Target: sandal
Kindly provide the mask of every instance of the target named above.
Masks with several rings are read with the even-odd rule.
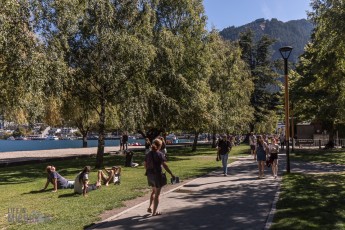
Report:
[[[162,215],[162,213],[158,211],[155,213],[151,215],[154,216]]]
[[[147,211],[148,213],[152,213],[152,209],[150,208],[148,208]]]

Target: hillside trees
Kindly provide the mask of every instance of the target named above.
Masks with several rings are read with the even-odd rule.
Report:
[[[251,96],[251,104],[254,108],[254,119],[250,126],[250,131],[253,131],[255,127],[257,132],[272,132],[272,129],[265,129],[269,126],[264,125],[271,122],[274,118],[278,109],[280,96],[278,91],[273,91],[269,88],[278,85],[277,79],[278,75],[275,73],[273,64],[270,60],[271,54],[270,46],[273,44],[274,40],[265,35],[263,36],[255,43],[253,39],[253,32],[249,30],[240,35],[239,44],[242,51],[242,58],[250,69],[254,84],[254,90]]]
[[[297,108],[298,114],[306,119],[322,121],[325,128],[330,132],[332,141],[333,132],[337,124],[344,124],[345,120],[343,115],[345,111],[345,92],[344,88],[345,82],[344,75],[345,77],[345,60],[344,56],[345,50],[345,44],[344,40],[345,30],[345,5],[344,1],[325,0],[323,1],[312,1],[313,12],[309,13],[310,19],[315,23],[315,30],[313,31],[311,43],[307,45],[305,54],[301,56],[300,64],[297,67],[297,72],[301,75],[293,89],[296,94]]]

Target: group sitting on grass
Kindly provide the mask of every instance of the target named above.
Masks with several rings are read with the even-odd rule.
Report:
[[[111,168],[107,168],[98,171],[97,182],[93,184],[89,184],[89,173],[91,170],[91,166],[85,166],[83,170],[77,175],[74,181],[66,179],[59,174],[54,166],[49,165],[46,167],[47,177],[47,181],[44,187],[41,191],[47,190],[49,183],[53,184],[53,188],[52,192],[56,192],[59,189],[73,189],[74,187],[74,192],[86,196],[89,191],[95,190],[101,187],[102,181],[104,185],[107,186],[112,182],[115,184],[120,184],[121,166],[114,166]]]

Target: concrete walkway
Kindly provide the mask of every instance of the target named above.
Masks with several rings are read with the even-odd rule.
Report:
[[[17,165],[37,162],[41,162],[49,160],[53,160],[67,158],[72,158],[92,156],[97,154],[97,147],[90,147],[88,148],[76,148],[58,149],[44,150],[24,151],[4,152],[0,152],[0,167],[10,165]],[[104,153],[109,153],[119,151],[119,146],[115,146],[111,147],[105,147]],[[144,146],[130,146],[128,150],[140,150],[144,151]]]
[[[265,229],[265,227],[270,225],[271,220],[270,215],[272,205],[281,182],[280,176],[275,180],[271,174],[271,168],[266,168],[266,175],[265,179],[257,179],[258,171],[256,162],[251,157],[246,156],[229,165],[230,173],[227,177],[224,177],[221,170],[213,172],[205,176],[193,180],[161,195],[159,210],[164,214],[160,216],[151,217],[146,211],[148,207],[148,201],[141,203],[103,221],[89,228],[90,229],[163,229],[167,230],[184,229],[250,229]],[[285,171],[284,156],[280,154],[280,171]]]

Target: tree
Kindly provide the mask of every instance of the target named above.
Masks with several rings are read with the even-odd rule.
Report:
[[[147,1],[132,0],[114,1],[103,0],[71,1],[48,1],[38,0],[38,12],[37,16],[48,44],[53,45],[56,50],[62,53],[65,61],[69,65],[68,77],[63,89],[73,93],[78,100],[88,102],[98,115],[98,130],[99,134],[96,167],[100,168],[103,164],[104,146],[104,136],[106,128],[107,108],[119,106],[123,108],[127,106],[124,102],[129,98],[136,98],[145,93],[141,85],[146,83],[146,72],[155,54],[153,47],[150,43],[152,27],[152,12]]]
[[[345,19],[345,6],[343,1],[325,0],[321,1],[317,0],[311,2],[314,11],[309,13],[310,19],[314,22],[315,26],[312,36],[311,43],[306,46],[305,53],[301,56],[299,65],[297,67],[297,71],[300,77],[292,89],[296,95],[297,104],[296,109],[299,115],[305,119],[322,121],[324,128],[328,130],[331,136],[329,140],[333,141],[334,130],[336,126],[345,122],[343,115],[345,111],[345,106],[344,73],[344,63],[345,43],[343,38],[345,34],[344,17]]]
[[[210,120],[209,112],[210,98],[205,96],[211,93],[207,85],[208,73],[208,64],[205,58],[206,49],[205,39],[207,32],[205,29],[206,22],[202,1],[198,0],[186,1],[188,0],[163,0],[158,2],[154,7],[156,14],[156,23],[154,27],[154,35],[153,44],[155,45],[157,55],[151,66],[149,73],[152,86],[147,89],[152,94],[147,98],[148,106],[147,110],[148,114],[145,124],[147,129],[165,132],[171,130],[180,129],[198,132],[205,127]]]
[[[20,0],[22,1],[1,1],[0,6],[0,51],[1,55],[0,60],[0,114],[4,115],[4,119],[14,121],[18,124],[31,123],[35,121],[37,117],[42,116],[43,110],[39,107],[43,107],[43,94],[41,89],[46,75],[46,58],[43,47],[33,29],[32,25],[30,5],[28,1]]]
[[[215,123],[214,121],[212,129],[214,135],[216,132],[231,133],[241,133],[245,128],[253,120],[253,109],[250,103],[250,98],[254,88],[253,82],[248,68],[245,62],[241,58],[241,50],[238,44],[229,41],[225,41],[218,35],[217,31],[213,31],[210,35],[210,40],[209,44],[212,55],[212,65],[211,63],[212,70],[209,82],[211,89],[218,97],[216,109],[214,116]]]

